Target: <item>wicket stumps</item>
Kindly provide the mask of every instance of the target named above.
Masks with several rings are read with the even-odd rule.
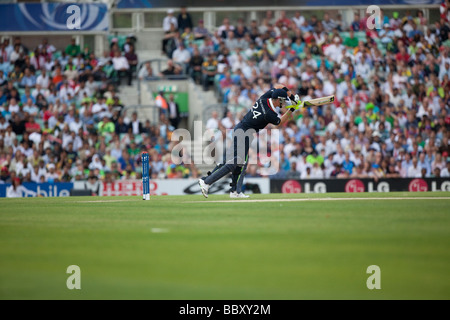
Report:
[[[143,194],[143,200],[150,200],[150,188],[149,179],[150,181],[149,172],[149,156],[148,152],[143,152],[142,155],[142,174]]]

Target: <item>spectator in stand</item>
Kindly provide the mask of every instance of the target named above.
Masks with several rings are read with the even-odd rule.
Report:
[[[135,51],[134,45],[130,44],[128,47],[128,51],[124,55],[127,60],[129,66],[128,79],[128,85],[131,86],[132,84],[132,79],[134,74],[137,70],[138,61],[138,57]]]
[[[191,16],[187,11],[186,7],[181,7],[180,12],[177,19],[178,29],[179,27],[180,32],[184,32],[186,28],[193,29],[193,25]]]
[[[151,80],[155,78],[153,71],[153,69],[150,62],[146,62],[141,68],[139,71],[138,76],[138,77],[141,81],[145,79],[146,80]]]
[[[351,29],[349,32],[349,36],[345,39],[343,44],[348,48],[351,49],[349,48],[353,49],[357,47],[359,42],[357,38],[355,37],[354,32],[355,32],[354,29]]]
[[[213,58],[215,58],[214,54],[209,54],[207,60],[203,62],[202,69],[202,78],[203,90],[205,91],[209,90],[209,86],[214,83],[214,79],[217,73],[217,61]]]
[[[169,97],[168,106],[168,117],[171,125],[176,129],[178,128],[181,118],[180,113],[179,106],[177,102],[175,102],[174,95],[170,93]]]
[[[213,111],[211,114],[211,119],[210,117],[206,123],[206,129],[208,129],[217,130],[219,127],[218,115],[217,111]]]
[[[115,132],[115,125],[110,119],[108,116],[104,116],[102,121],[98,123],[98,133],[104,136],[111,133]]]
[[[442,178],[446,178],[450,177],[450,161],[448,160],[447,159],[447,164],[445,168],[441,170],[440,174]]]
[[[334,20],[330,18],[330,17],[329,13],[325,12],[324,15],[322,22],[322,26],[323,26],[325,32],[329,33],[333,31],[337,26]]]
[[[351,30],[355,31],[356,32],[364,30],[365,26],[363,26],[359,13],[355,12],[354,13],[354,18],[352,23],[351,24]]]
[[[23,197],[24,195],[25,189],[22,184],[20,178],[16,178],[12,179],[12,184],[11,186],[7,188],[6,197],[11,198]]]
[[[304,24],[306,21],[304,17],[302,16],[300,11],[296,11],[295,14],[295,15],[292,19],[293,23],[294,22],[297,29],[301,29]]]
[[[412,165],[408,168],[407,177],[410,178],[416,178],[421,177],[421,168],[418,164],[418,159],[415,155],[412,159]]]
[[[130,66],[126,57],[121,55],[120,51],[116,51],[114,57],[112,60],[113,66],[116,73],[118,79],[116,83],[121,86],[122,80],[125,76],[128,80],[128,84],[131,85],[131,73]]]
[[[235,27],[234,26],[230,24],[230,21],[227,17],[223,19],[223,24],[218,28],[217,33],[221,38],[226,39],[229,35],[230,33],[228,32],[232,31],[234,35],[234,33]]]
[[[162,49],[164,54],[168,55],[169,53],[166,48],[168,42],[173,36],[173,35],[178,28],[178,22],[176,18],[174,16],[174,10],[170,8],[167,12],[167,16],[163,19],[163,30],[165,34],[165,37],[163,37],[162,42]]]
[[[81,52],[80,46],[77,44],[76,43],[76,39],[72,37],[71,42],[65,49],[65,52],[68,56],[75,57]]]
[[[164,77],[167,76],[173,76],[180,75],[182,74],[182,70],[181,66],[178,65],[173,62],[173,60],[168,60],[167,64],[167,68],[160,72],[160,76]]]
[[[36,83],[36,79],[35,75],[31,73],[30,69],[26,68],[24,72],[24,76],[21,78],[20,85],[18,85],[22,88],[28,87],[31,88],[35,87]]]
[[[129,124],[125,123],[124,118],[123,116],[119,116],[116,123],[115,124],[115,132],[118,136],[119,135],[128,133],[130,126]]]
[[[142,133],[143,133],[143,126],[141,122],[137,117],[137,113],[135,112],[133,112],[132,117],[130,124],[131,131],[133,135],[138,135]]]
[[[202,76],[202,68],[203,62],[204,60],[197,47],[195,47],[193,53],[193,54],[190,60],[189,70],[191,78],[198,84],[200,83]]]
[[[196,40],[204,39],[205,37],[210,35],[209,31],[204,27],[204,22],[201,18],[198,22],[198,25],[194,28],[193,33],[194,31],[194,36]]]
[[[125,53],[125,54],[129,52],[132,45],[134,48],[136,40],[136,39],[134,35],[132,34],[128,34],[130,35],[127,35],[125,42],[122,46],[122,50],[121,51]]]
[[[181,66],[182,69],[184,74],[188,73],[189,63],[190,65],[191,56],[190,52],[186,48],[183,42],[180,42],[178,48],[173,52],[172,56],[173,62]]]

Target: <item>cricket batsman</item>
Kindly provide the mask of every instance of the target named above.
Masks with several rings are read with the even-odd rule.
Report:
[[[223,164],[219,164],[208,176],[200,178],[198,182],[204,197],[208,198],[208,191],[210,186],[217,181],[228,174],[232,172],[232,183],[239,180],[243,168],[248,160],[248,152],[253,138],[253,134],[264,128],[270,123],[279,127],[283,126],[286,122],[290,120],[293,112],[304,106],[298,95],[294,95],[283,85],[277,84],[258,99],[240,123],[238,123],[234,129],[232,139],[232,145],[226,152],[225,160]],[[275,108],[280,108],[284,106],[290,109],[280,117]]]

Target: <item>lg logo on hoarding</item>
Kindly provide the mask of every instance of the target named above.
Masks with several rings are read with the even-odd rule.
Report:
[[[76,29],[81,29],[81,10],[79,6],[75,5],[71,5],[67,8],[66,13],[71,14],[67,20],[66,22],[67,28],[71,30]]]

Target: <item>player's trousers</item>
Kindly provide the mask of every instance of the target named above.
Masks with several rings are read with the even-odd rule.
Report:
[[[235,129],[233,133],[232,141],[232,145],[226,150],[225,156],[224,163],[219,165],[213,170],[211,174],[203,178],[204,182],[210,185],[217,181],[226,175],[232,173],[235,178],[240,176],[243,168],[248,161],[248,155],[249,149],[253,139],[253,135],[254,131],[250,130],[244,131],[239,123]]]

